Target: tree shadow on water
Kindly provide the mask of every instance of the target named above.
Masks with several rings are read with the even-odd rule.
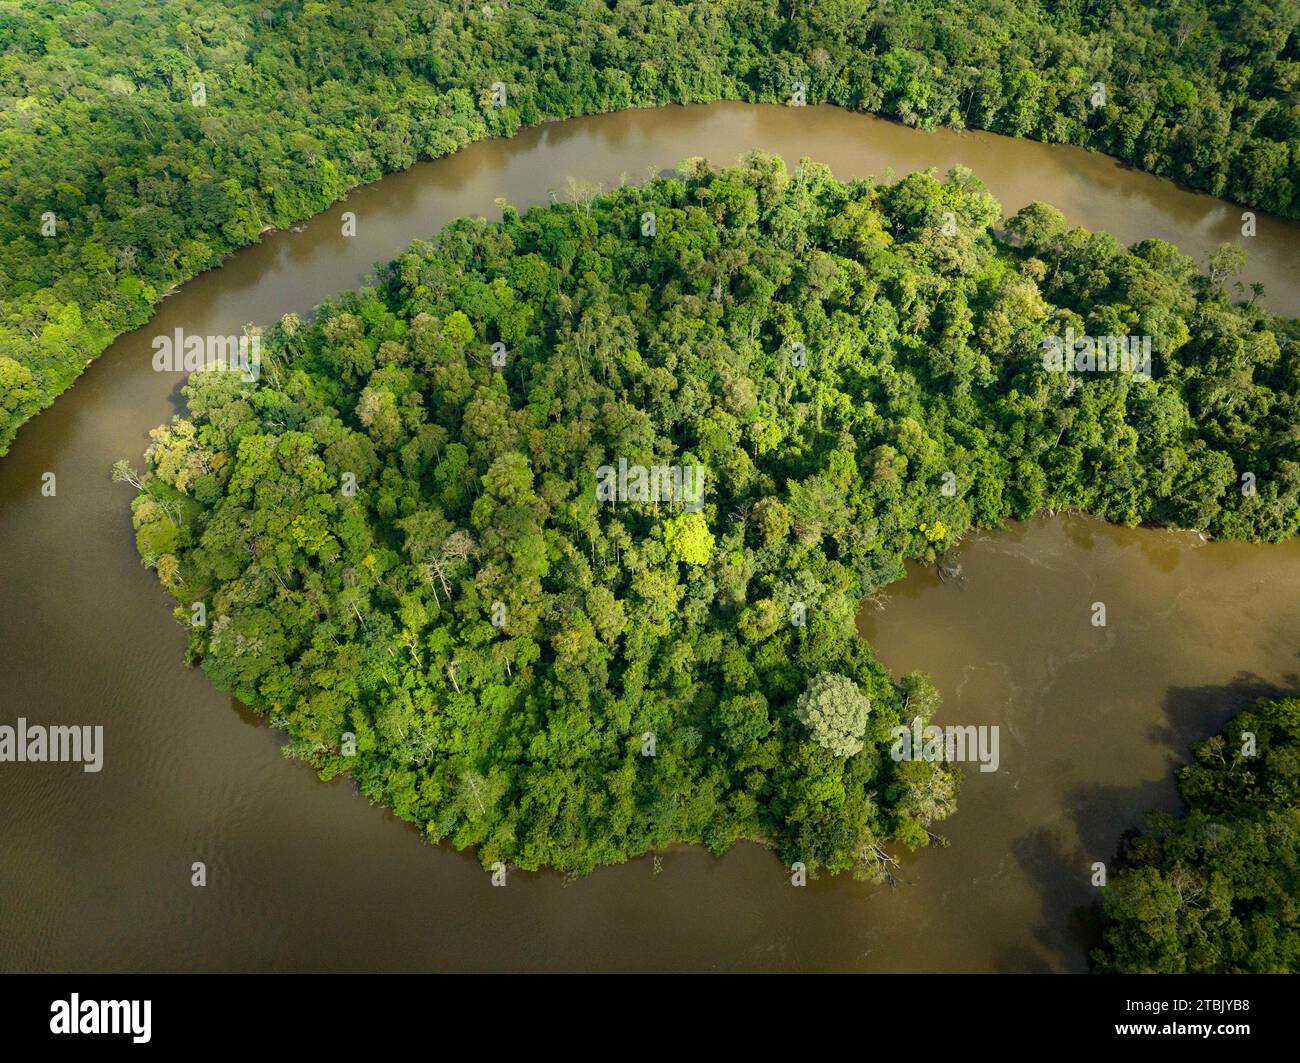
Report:
[[[1280,684],[1243,671],[1227,684],[1170,688],[1165,699],[1165,723],[1151,728],[1147,736],[1153,743],[1162,745],[1177,757],[1180,765],[1190,760],[1192,746],[1205,740],[1220,731],[1225,724],[1244,707],[1258,700],[1297,696],[1300,692],[1300,673],[1287,673]]]
[[[1227,684],[1169,688],[1163,705],[1165,722],[1149,729],[1148,740],[1169,752],[1167,770],[1162,778],[1126,786],[1082,784],[1071,788],[1064,797],[1060,816],[1028,831],[1013,842],[1013,854],[1024,877],[1039,901],[1039,917],[1031,932],[1037,948],[1031,949],[1022,944],[1008,945],[992,962],[998,972],[1086,971],[1088,953],[1100,943],[1102,916],[1100,893],[1092,884],[1095,862],[1105,863],[1108,874],[1114,872],[1122,839],[1127,831],[1144,827],[1148,813],[1157,810],[1179,810],[1175,771],[1191,760],[1191,747],[1215,734],[1240,710],[1259,699],[1300,695],[1300,675],[1288,674],[1280,685],[1243,672]]]
[[[1086,970],[1088,952],[1099,942],[1101,921],[1100,894],[1092,882],[1097,861],[1111,866],[1121,833],[1154,808],[1171,806],[1174,793],[1171,775],[1168,779],[1129,786],[1077,785],[1065,793],[1059,815],[1052,821],[1023,833],[1012,845],[1013,856],[1027,884],[1038,899],[1038,918],[1031,932],[1038,949],[1009,948],[996,958],[994,968],[1001,972],[1080,972]]]

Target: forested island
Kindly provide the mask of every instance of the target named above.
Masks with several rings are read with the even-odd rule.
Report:
[[[145,323],[164,294],[261,234],[318,213],[359,183],[538,121],[627,108],[724,99],[836,105],[883,115],[919,128],[966,127],[1097,149],[1187,185],[1286,216],[1300,215],[1300,39],[1297,0],[1088,0],[845,0],[800,4],[763,0],[453,0],[372,0],[344,3],[280,0],[115,0],[111,3],[0,3],[0,455],[20,425],[60,394],[115,335]]]
[[[154,431],[144,478],[120,462],[114,475],[142,487],[133,503],[138,545],[191,627],[190,653],[217,686],[264,713],[326,778],[349,772],[367,796],[484,862],[581,872],[684,840],[721,852],[741,838],[769,843],[787,864],[887,877],[890,844],[929,845],[954,805],[957,777],[947,764],[890,756],[892,728],[932,718],[939,699],[921,674],[892,680],[854,629],[859,602],[902,576],[904,559],[939,562],[969,529],[1074,508],[1120,523],[1192,528],[1217,537],[1281,540],[1300,527],[1300,328],[1228,293],[1241,252],[1224,248],[1204,275],[1172,245],[1151,239],[1123,249],[1108,235],[1070,227],[1055,208],[1033,203],[1010,220],[970,171],[841,184],[821,165],[759,155],[722,172],[692,159],[673,177],[487,222],[462,219],[384,268],[375,284],[329,301],[309,323],[289,314],[263,336],[260,381],[225,372],[194,373],[185,389],[190,414]],[[1051,364],[1052,340],[1077,336],[1144,339],[1149,365]],[[657,499],[626,490],[625,467],[677,470]]]

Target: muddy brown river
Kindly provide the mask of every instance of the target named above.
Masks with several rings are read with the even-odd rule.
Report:
[[[0,468],[0,721],[104,726],[104,770],[88,774],[75,764],[0,764],[0,970],[731,970],[1082,971],[1096,923],[1091,863],[1110,859],[1119,835],[1148,809],[1176,807],[1170,769],[1258,692],[1300,690],[1300,541],[1276,547],[1204,543],[1195,535],[1115,528],[1080,518],[1045,519],[972,538],[961,551],[965,579],[944,583],[917,569],[862,615],[862,630],[894,672],[929,670],[945,699],[937,721],[1001,727],[1000,770],[967,773],[956,816],[942,826],[951,846],[905,858],[896,889],[833,878],[797,888],[767,850],[742,844],[721,859],[687,847],[569,881],[554,874],[514,874],[507,889],[494,889],[472,855],[432,846],[342,780],[323,785],[307,766],[282,758],[280,735],[181,664],[186,635],[132,546],[128,488],[110,484],[109,465],[120,456],[138,465],[150,429],[181,408],[178,377],[151,371],[152,337],[174,331],[221,335],[313,306],[460,214],[499,215],[498,196],[520,207],[563,195],[568,176],[612,186],[698,155],[726,164],[754,147],[828,163],[840,179],[969,164],[1011,213],[1035,197],[1058,205],[1071,221],[1112,232],[1123,242],[1159,235],[1202,260],[1222,240],[1242,240],[1250,255],[1243,281],[1262,280],[1272,309],[1300,315],[1300,224],[1259,215],[1255,238],[1240,237],[1241,209],[1080,150],[980,134],[924,133],[837,109],[715,105],[628,112],[543,126],[387,178],[292,231],[271,234],[166,299],[148,327],[119,339],[54,406],[24,427]],[[356,212],[357,236],[340,236],[342,211]],[[207,863],[208,886],[191,886],[192,862]],[[1090,624],[1094,601],[1107,603],[1107,627]],[[57,495],[42,495],[43,473],[56,473]]]

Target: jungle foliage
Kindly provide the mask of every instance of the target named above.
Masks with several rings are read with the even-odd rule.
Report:
[[[62,392],[115,335],[146,323],[161,296],[262,233],[318,213],[355,186],[490,135],[511,135],[525,123],[624,108],[721,99],[786,102],[799,81],[809,103],[827,102],[888,116],[920,128],[969,127],[1100,149],[1153,172],[1279,215],[1300,215],[1300,5],[1297,0],[824,0],[800,3],[771,0],[337,0],[168,0],[0,0],[0,455],[6,451],[18,426]],[[508,103],[493,107],[490,85],[504,84]],[[204,106],[192,104],[197,83],[203,84]]]
[[[886,876],[888,842],[924,846],[954,803],[956,776],[946,765],[890,758],[890,729],[933,715],[938,698],[922,675],[892,681],[854,627],[861,601],[902,576],[905,558],[934,563],[970,528],[1072,507],[1116,521],[1197,528],[1218,536],[1283,539],[1300,526],[1300,343],[1295,324],[1229,298],[1231,254],[1207,277],[1167,242],[1144,241],[1126,250],[1034,203],[995,236],[1002,209],[968,170],[913,174],[892,185],[836,182],[824,166],[758,155],[720,172],[692,159],[675,176],[575,203],[456,222],[380,271],[376,283],[328,302],[311,323],[288,314],[264,336],[261,380],[218,371],[194,373],[186,387],[190,415],[155,431],[134,513],[139,551],[174,596],[191,631],[191,654],[218,686],[267,714],[324,777],[350,772],[365,793],[439,838],[515,866],[580,871],[683,840],[721,851],[742,837],[768,841],[787,863]],[[1153,337],[1152,379],[1121,372],[1051,372],[1043,362],[1044,338],[1066,331]],[[598,470],[619,464],[706,469],[702,503],[599,500]]]
[[[1300,699],[1285,698],[1258,702],[1237,715],[1222,732],[1195,748],[1195,762],[1179,771],[1179,792],[1186,807],[1182,815],[1152,814],[1147,831],[1125,840],[1119,869],[1103,892],[1106,920],[1103,946],[1093,953],[1094,971],[1126,973],[1300,973]]]

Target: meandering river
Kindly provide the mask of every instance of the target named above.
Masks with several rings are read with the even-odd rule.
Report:
[[[1001,726],[1000,771],[967,773],[958,814],[942,827],[952,845],[905,859],[896,889],[831,878],[797,890],[768,851],[744,844],[720,859],[687,847],[573,880],[515,873],[506,889],[494,889],[473,856],[422,843],[419,833],[359,798],[348,780],[327,784],[279,754],[281,736],[181,664],[186,635],[133,547],[127,488],[109,483],[108,468],[118,456],[138,462],[150,429],[181,408],[178,378],[151,371],[151,337],[174,331],[221,335],[312,307],[458,215],[497,216],[499,196],[520,207],[563,195],[568,176],[612,186],[698,155],[726,164],[754,147],[828,163],[840,179],[969,164],[1011,213],[1033,198],[1057,204],[1072,222],[1112,232],[1123,242],[1159,235],[1202,260],[1222,240],[1242,240],[1251,256],[1243,281],[1262,280],[1272,309],[1300,315],[1300,224],[1259,215],[1257,236],[1241,238],[1241,209],[1079,150],[979,134],[927,134],[842,110],[721,104],[629,112],[547,125],[391,176],[292,231],[275,233],[177,291],[144,329],[119,339],[54,406],[23,428],[0,469],[0,723],[103,724],[104,770],[90,774],[71,764],[0,764],[0,970],[1083,970],[1095,920],[1091,863],[1110,859],[1120,833],[1152,807],[1176,807],[1170,769],[1256,692],[1300,689],[1300,541],[1276,547],[1204,543],[1195,535],[1114,528],[1078,517],[1036,521],[967,543],[963,579],[946,583],[915,569],[862,617],[862,630],[894,671],[929,670],[946,700],[939,721]],[[192,862],[207,864],[208,885],[191,886]],[[1094,601],[1107,603],[1107,627],[1090,624]],[[341,236],[343,211],[356,212],[356,236]],[[57,475],[54,497],[41,493],[45,472]]]

